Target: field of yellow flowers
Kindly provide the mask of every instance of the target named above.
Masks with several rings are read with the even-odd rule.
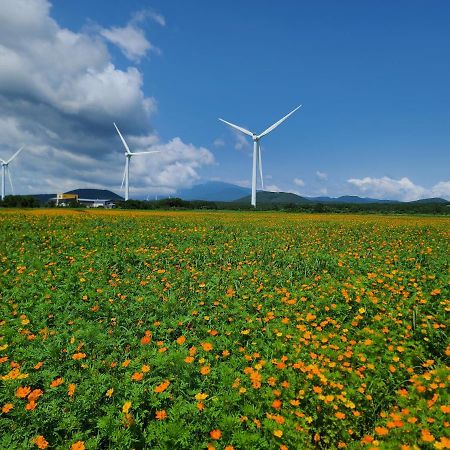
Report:
[[[5,211],[0,212],[0,449],[104,449],[253,449],[362,448],[415,449],[450,448],[449,431],[450,420],[448,319],[449,309],[449,218],[355,216],[221,212],[138,212],[71,210]]]

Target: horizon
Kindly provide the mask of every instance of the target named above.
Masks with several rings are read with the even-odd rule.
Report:
[[[250,188],[252,140],[219,122],[218,117],[259,133],[300,104],[301,109],[261,141],[265,190],[295,193],[304,197],[339,197],[343,195],[405,201],[439,197],[450,201],[450,108],[450,62],[446,56],[450,47],[450,3],[440,0],[429,3],[402,0],[393,4],[320,1],[312,5],[288,0],[282,8],[269,1],[239,3],[239,15],[233,7],[201,0],[193,7],[183,2],[131,1],[111,5],[103,0],[94,3],[83,0],[75,3],[41,0],[4,0],[0,15],[0,158],[7,160],[24,144],[24,151],[9,165],[16,194],[63,192],[79,187],[110,190],[124,196],[120,188],[124,167],[123,147],[112,123],[116,122],[133,152],[158,150],[162,153],[132,158],[130,173],[130,197],[174,195],[177,191],[210,181],[220,181]],[[6,194],[12,193],[7,179]]]

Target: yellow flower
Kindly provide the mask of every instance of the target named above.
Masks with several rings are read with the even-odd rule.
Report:
[[[204,393],[199,393],[195,395],[195,399],[199,401],[204,400],[208,397],[208,394]]]
[[[122,412],[126,414],[128,413],[132,405],[133,404],[129,401],[126,401],[123,406],[122,408]]]

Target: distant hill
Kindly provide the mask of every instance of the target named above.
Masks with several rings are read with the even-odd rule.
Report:
[[[292,193],[280,192],[257,191],[256,198],[257,204],[299,204],[312,203],[310,200]],[[234,201],[234,203],[250,203],[251,199],[251,194]]]
[[[124,200],[124,198],[113,192],[109,190],[95,189],[77,189],[66,192],[66,194],[75,194],[79,196],[79,198],[88,199],[120,200]]]
[[[45,205],[50,199],[56,197],[56,194],[32,194],[32,198],[33,197],[39,201],[41,205]]]
[[[424,199],[420,199],[415,201],[408,202],[414,204],[435,203],[439,203],[443,204],[444,203],[449,203],[450,205],[450,201],[440,198],[428,198]]]
[[[64,193],[69,194],[76,194],[80,197],[78,198],[91,199],[116,200],[124,200],[122,197],[113,192],[109,190],[93,189],[76,189]],[[31,195],[36,199],[43,205],[49,202],[49,200],[56,197],[56,193],[54,194],[35,194]]]
[[[343,196],[335,198],[333,197],[305,197],[313,202],[328,203],[339,203],[356,204],[379,203],[400,203],[395,200],[385,200],[369,198],[347,195],[349,196]]]
[[[210,181],[205,183],[192,186],[191,188],[180,190],[174,196],[181,198],[184,200],[195,200],[218,201],[233,201],[251,193],[250,189],[228,183],[216,181]]]

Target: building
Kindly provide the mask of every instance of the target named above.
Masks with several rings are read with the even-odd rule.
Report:
[[[80,205],[90,208],[96,208],[100,207],[109,209],[115,207],[114,201],[110,199],[98,199],[80,198],[78,194],[72,194],[58,193],[56,197],[51,199],[51,200],[56,202],[56,206],[65,207],[73,205],[74,203]]]

